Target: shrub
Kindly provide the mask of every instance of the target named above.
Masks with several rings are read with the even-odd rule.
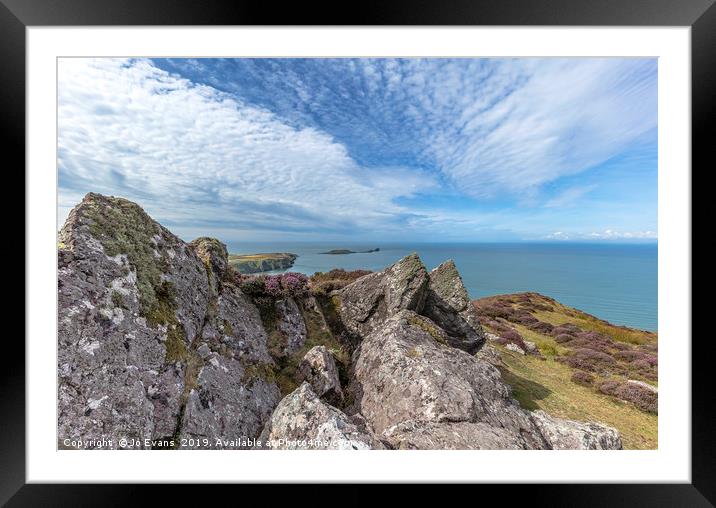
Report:
[[[512,320],[517,323],[522,324],[527,326],[532,325],[539,323],[539,320],[533,316],[528,312],[517,310],[513,315]]]
[[[242,283],[246,278],[245,276],[229,265],[227,268],[224,278],[224,281],[235,285],[238,287],[240,287]]]
[[[293,272],[288,272],[281,275],[281,285],[286,296],[298,297],[305,296],[308,290],[308,278],[304,274]]]
[[[561,333],[555,337],[555,341],[558,343],[564,343],[569,342],[575,339],[576,338],[572,335],[565,333]]]
[[[644,411],[654,413],[658,413],[658,394],[646,388],[635,383],[623,382],[612,380],[608,380],[603,382],[599,385],[598,390],[603,393],[634,404],[635,406]]]
[[[273,275],[243,276],[239,285],[242,292],[255,298],[260,297],[267,297],[275,299],[306,296],[308,288],[308,279],[305,275],[293,272],[288,272],[283,274]]]
[[[527,352],[527,347],[521,335],[516,331],[512,329],[500,333],[500,338],[496,341],[503,345],[510,343],[512,343],[520,347],[523,351]]]
[[[571,379],[572,382],[585,386],[591,386],[595,379],[593,375],[589,373],[584,371],[578,370],[572,374]]]
[[[605,372],[616,363],[615,359],[610,355],[601,351],[588,348],[580,348],[571,352],[564,360],[569,366],[575,369],[579,369],[592,372]]]
[[[621,351],[618,351],[613,355],[618,359],[629,362],[633,362],[637,360],[641,360],[645,355],[645,353],[639,351],[633,350],[625,350]]]
[[[617,388],[622,384],[618,381],[612,380],[608,380],[601,382],[598,386],[598,391],[604,394],[609,395],[615,395]]]
[[[551,324],[537,320],[536,322],[528,325],[528,328],[533,331],[543,334],[551,334],[554,327]]]
[[[554,336],[561,334],[568,334],[573,335],[582,331],[579,327],[571,323],[564,323],[553,328],[552,332]]]
[[[242,292],[250,296],[260,296],[266,294],[265,276],[261,276],[244,277],[240,282],[239,286]]]

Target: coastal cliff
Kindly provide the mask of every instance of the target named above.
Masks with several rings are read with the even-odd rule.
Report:
[[[257,254],[245,254],[247,255],[232,254],[228,256],[228,264],[240,273],[249,274],[273,271],[287,270],[293,266],[295,259],[299,256],[291,253],[261,253]]]
[[[62,448],[96,447],[85,443],[104,442],[103,448],[121,448],[123,440],[130,439],[134,448],[425,449],[621,449],[622,443],[618,430],[599,423],[568,420],[520,406],[499,368],[484,355],[488,336],[481,323],[480,307],[471,303],[456,267],[450,260],[429,272],[415,253],[378,273],[334,271],[308,278],[300,274],[246,276],[234,268],[223,243],[207,237],[186,243],[149,217],[138,205],[124,199],[89,193],[72,211],[60,233],[58,251],[58,444]]]

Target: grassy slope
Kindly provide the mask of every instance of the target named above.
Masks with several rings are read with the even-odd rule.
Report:
[[[585,387],[570,381],[574,370],[556,359],[570,350],[557,342],[551,335],[539,333],[519,324],[509,323],[526,340],[533,341],[540,349],[542,357],[516,354],[495,343],[490,343],[499,353],[505,365],[502,369],[504,379],[513,389],[515,398],[528,410],[542,409],[555,416],[583,421],[591,420],[601,422],[614,427],[620,431],[626,449],[657,449],[658,416],[654,414],[645,412],[631,404],[600,393],[592,387]],[[597,318],[537,295],[533,295],[533,300],[540,304],[550,307],[550,310],[536,309],[531,313],[541,321],[555,325],[573,323],[585,330],[595,330],[610,336],[616,341],[631,344],[657,344],[657,334],[612,325]],[[509,298],[514,295],[506,295],[498,298]]]

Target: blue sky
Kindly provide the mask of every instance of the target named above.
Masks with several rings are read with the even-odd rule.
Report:
[[[207,234],[228,241],[327,241],[348,239],[366,241],[655,241],[657,236],[657,63],[655,59],[61,59],[59,63],[58,155],[60,224],[87,191],[101,192],[137,201],[155,218],[185,239]]]

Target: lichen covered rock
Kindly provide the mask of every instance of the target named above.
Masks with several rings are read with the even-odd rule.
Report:
[[[338,295],[340,316],[346,329],[359,336],[365,336],[380,326],[389,318],[397,312],[404,309],[420,312],[423,307],[427,293],[428,281],[428,273],[417,254],[412,254],[402,259],[384,271],[370,274],[360,278],[342,289]]]
[[[217,288],[226,275],[229,267],[228,262],[228,252],[225,244],[214,238],[206,237],[199,237],[188,244],[204,264],[213,287]]]
[[[532,413],[533,419],[551,448],[557,450],[611,450],[622,449],[622,444],[620,436],[617,430],[604,425],[592,422],[578,422],[555,418],[540,410]]]
[[[270,374],[271,365],[252,364],[246,365],[238,360],[227,358],[213,352],[206,359],[205,363],[200,369],[195,383],[188,395],[181,435],[187,447],[225,449],[243,448],[242,441],[258,436],[280,399],[280,393]]]
[[[283,354],[290,355],[296,352],[302,348],[306,340],[307,334],[306,326],[299,308],[293,298],[286,298],[276,303],[276,315],[277,319],[276,326],[283,339],[282,350]]]
[[[323,402],[313,391],[308,383],[304,382],[296,390],[285,397],[278,405],[259,438],[263,448],[292,450],[303,449],[330,449],[355,450],[382,449],[383,445],[341,411]]]
[[[429,273],[429,284],[423,314],[431,319],[449,335],[449,344],[473,354],[478,351],[486,339],[484,332],[479,322],[476,309],[471,303],[466,289],[453,261],[449,260],[437,267]]]
[[[411,311],[400,311],[387,322],[383,328],[364,338],[357,353],[354,368],[355,384],[351,387],[356,399],[357,408],[376,432],[395,446],[400,446],[400,440],[395,441],[396,432],[390,428],[403,424],[423,425],[449,423],[480,423],[498,429],[503,441],[509,437],[511,448],[545,449],[547,445],[527,412],[523,411],[511,397],[510,389],[502,382],[499,371],[495,367],[443,342],[447,336],[432,321]],[[443,443],[450,433],[441,431]],[[485,445],[480,441],[476,446]]]
[[[206,264],[191,247],[153,220],[135,203],[119,198],[89,194],[71,212],[59,235],[58,270],[58,438],[91,441],[111,440],[115,448],[121,438],[140,440],[143,447],[153,447],[152,442],[177,436],[197,412],[182,416],[194,386],[219,386],[201,381],[199,373],[208,359],[198,354],[198,348],[205,345],[223,353],[227,359],[267,360],[266,335],[259,326],[258,311],[232,285],[222,289],[211,283]],[[220,394],[228,405],[230,396],[237,396],[236,403],[247,400],[242,384],[235,384],[236,390]],[[242,371],[231,372],[232,363],[227,360],[224,365],[232,382],[239,383]],[[265,403],[257,396],[248,396],[248,406],[271,405],[270,396]],[[221,261],[209,256],[210,272],[221,270]],[[263,421],[250,427],[257,433]],[[227,323],[234,331],[226,333]]]
[[[332,355],[325,346],[315,346],[307,352],[298,367],[299,375],[299,380],[309,382],[315,394],[334,405],[338,405],[342,403],[343,399],[343,394],[340,383],[339,376],[335,361]]]
[[[493,348],[480,348],[486,339],[454,263],[445,262],[429,274],[416,254],[409,255],[382,272],[368,274],[339,290],[316,297],[304,294],[291,298],[244,294],[231,276],[224,244],[205,236],[187,244],[151,219],[139,206],[124,199],[89,193],[71,213],[59,236],[58,438],[111,443],[115,449],[122,438],[136,440],[145,448],[157,447],[154,443],[172,441],[199,448],[248,448],[259,435],[264,448],[295,449],[621,449],[618,431],[599,424],[572,422],[521,409],[493,364],[500,365],[500,353]],[[343,387],[333,353],[340,361]]]

